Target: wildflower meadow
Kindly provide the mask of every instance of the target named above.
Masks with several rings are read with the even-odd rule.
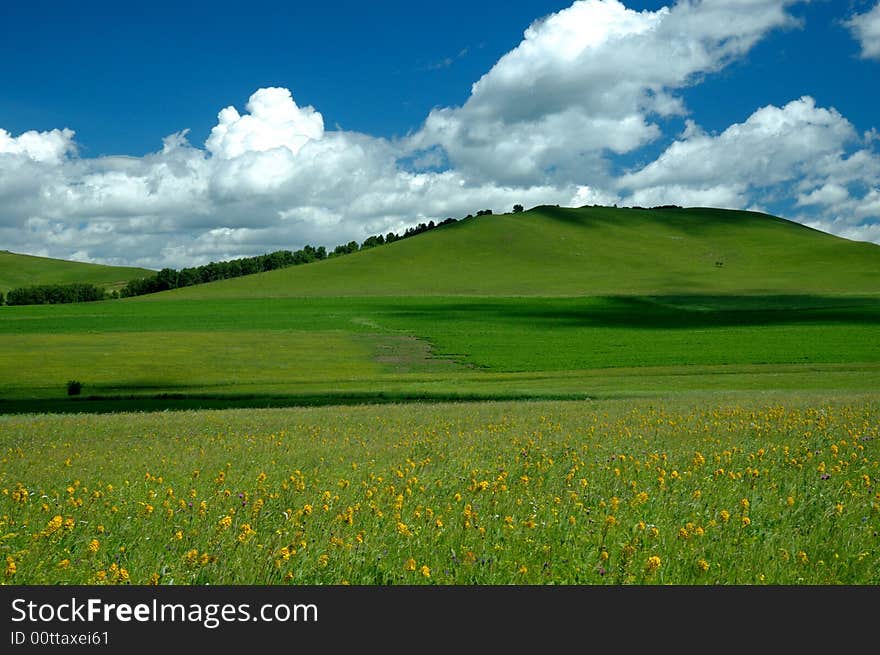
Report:
[[[880,583],[880,405],[873,396],[746,395],[673,400],[495,402],[87,415],[0,416],[0,553],[5,584],[158,584],[484,585],[525,584],[819,585]]]

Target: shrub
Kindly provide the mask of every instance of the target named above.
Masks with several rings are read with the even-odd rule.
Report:
[[[80,395],[83,386],[81,382],[73,380],[67,382],[67,394],[70,396]]]

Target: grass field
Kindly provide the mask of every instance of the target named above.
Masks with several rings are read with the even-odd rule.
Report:
[[[600,397],[638,391],[668,392],[677,389],[851,389],[876,390],[880,372],[880,298],[795,297],[768,298],[477,298],[338,298],[123,302],[6,308],[0,326],[0,371],[0,397],[7,401],[41,399],[67,405],[66,381],[81,380],[85,396],[122,397],[166,394],[260,398],[267,403],[319,395],[365,399],[385,393],[391,400],[411,394],[435,398]]]
[[[374,249],[313,264],[126,300],[54,306],[0,307],[0,551],[10,583],[491,584],[878,584],[880,364],[880,250],[759,214],[710,210],[541,209],[523,214],[474,218]],[[83,383],[82,396],[67,397],[69,380]]]
[[[716,396],[676,401],[540,402],[365,406],[346,409],[330,408],[0,418],[4,438],[0,534],[8,581],[24,584],[424,584],[880,584],[880,494],[875,483],[880,472],[880,408],[876,396],[774,395],[763,398]]]
[[[12,253],[8,251],[0,251],[0,292],[6,293],[9,289],[48,284],[68,284],[78,282],[93,284],[109,291],[119,290],[130,280],[151,275],[153,271],[141,268],[129,267],[119,267],[77,262]]]

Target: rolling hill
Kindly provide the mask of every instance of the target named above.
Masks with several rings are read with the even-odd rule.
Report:
[[[78,282],[93,284],[111,291],[122,287],[129,280],[152,274],[154,272],[143,268],[109,266],[18,254],[7,251],[0,251],[0,292],[4,293],[14,288],[33,286],[47,284],[66,284]]]
[[[257,406],[455,399],[595,398],[658,394],[815,390],[876,393],[880,378],[880,245],[846,240],[767,214],[710,209],[537,208],[527,212],[466,218],[399,241],[318,262],[132,298],[62,305],[3,307],[0,334],[0,413],[42,409],[85,410],[106,402],[108,408]],[[89,403],[66,399],[66,382],[82,381]]]
[[[880,291],[880,245],[850,241],[763,213],[702,208],[672,209],[643,209],[598,207],[564,208],[544,206],[516,214],[490,215],[465,219],[408,239],[325,261],[141,297],[146,300],[346,296],[559,296],[714,294],[875,294]]]

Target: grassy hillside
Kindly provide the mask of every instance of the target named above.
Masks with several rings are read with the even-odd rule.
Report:
[[[65,284],[77,282],[89,283],[110,290],[122,288],[129,280],[150,275],[153,271],[141,268],[108,266],[55,259],[12,253],[8,251],[0,251],[0,292],[6,292],[14,288],[48,284]]]
[[[493,398],[590,398],[732,391],[878,391],[880,380],[880,247],[837,238],[778,218],[755,213],[714,210],[552,209],[468,219],[374,249],[311,264],[130,299],[58,306],[3,307],[0,316],[0,412],[45,407],[94,407],[65,397],[67,380],[83,382],[84,394],[136,408],[205,402],[212,406]]]
[[[143,299],[210,299],[256,297],[407,295],[525,296],[664,295],[673,294],[874,294],[880,291],[880,245],[848,241],[777,217],[759,213],[699,208],[654,210],[596,207],[573,208],[541,207],[518,214],[481,216],[438,228],[419,236],[339,258],[150,296]]]

